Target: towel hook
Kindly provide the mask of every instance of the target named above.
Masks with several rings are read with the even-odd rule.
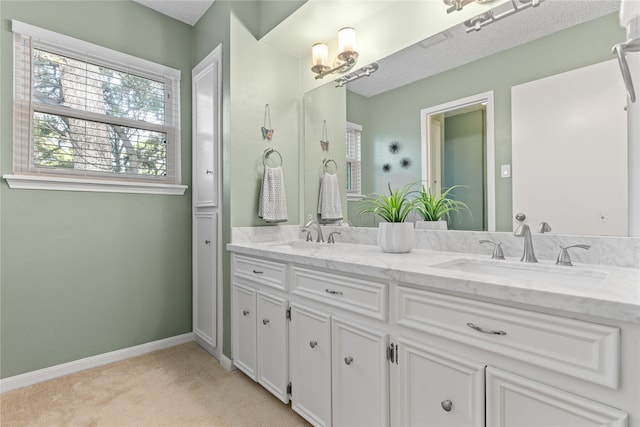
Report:
[[[281,154],[276,150],[272,148],[266,148],[263,154],[263,166],[266,166],[266,161],[269,156],[273,153],[277,154],[280,160],[280,164],[276,166],[281,166],[283,162]]]
[[[327,159],[323,159],[323,168],[325,173],[331,173],[328,169],[328,165],[332,162],[336,170],[332,173],[334,174],[337,172],[338,168],[338,166],[334,159],[328,158]]]

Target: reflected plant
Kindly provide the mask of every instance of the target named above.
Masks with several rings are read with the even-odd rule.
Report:
[[[389,194],[378,193],[374,193],[365,197],[359,204],[361,208],[360,214],[372,214],[380,218],[384,221],[392,223],[404,222],[409,214],[414,208],[412,196],[415,192],[412,188],[415,184],[408,184],[398,189],[393,190],[388,183]]]

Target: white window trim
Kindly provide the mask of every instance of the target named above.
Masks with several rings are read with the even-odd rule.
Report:
[[[12,32],[20,33],[38,39],[39,43],[56,50],[60,49],[64,52],[76,51],[86,58],[98,58],[106,65],[110,63],[115,64],[120,68],[124,65],[131,71],[137,71],[146,76],[166,77],[176,79],[177,83],[173,93],[174,99],[178,99],[174,113],[176,118],[175,123],[175,151],[174,156],[176,175],[181,180],[181,143],[179,90],[181,75],[181,71],[143,59],[88,42],[18,21],[12,20]],[[6,174],[2,176],[6,181],[9,187],[13,189],[25,189],[48,190],[102,192],[173,195],[183,195],[187,189],[186,185],[171,183],[152,183],[141,181],[136,181],[100,179],[83,179],[45,175],[24,175]]]

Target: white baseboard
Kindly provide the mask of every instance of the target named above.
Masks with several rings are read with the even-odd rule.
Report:
[[[234,364],[232,360],[228,358],[223,354],[222,354],[219,359],[218,358],[220,364],[226,369],[230,371],[237,369]]]
[[[231,371],[237,369],[233,363],[233,361],[225,356],[222,352],[220,346],[216,347],[212,347],[205,341],[201,339],[198,335],[194,333],[194,339],[197,343],[217,360],[226,370]]]
[[[137,356],[189,342],[194,341],[194,333],[184,334],[131,347],[97,355],[34,371],[29,372],[0,380],[0,393],[2,393],[34,384],[89,369]]]

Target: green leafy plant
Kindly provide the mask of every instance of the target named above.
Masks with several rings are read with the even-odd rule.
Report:
[[[374,193],[365,197],[360,203],[362,208],[360,213],[365,213],[372,214],[379,217],[383,220],[391,223],[404,222],[409,213],[414,209],[413,200],[411,196],[415,191],[412,190],[413,183],[406,185],[399,189],[392,190],[390,183],[389,186],[389,194],[378,193]]]
[[[432,192],[431,190],[423,186],[417,195],[413,202],[416,213],[425,221],[433,221],[446,220],[450,218],[451,214],[466,210],[471,216],[471,211],[464,202],[453,199],[453,195],[449,193],[454,189],[461,186],[455,185],[450,187],[440,194]]]

